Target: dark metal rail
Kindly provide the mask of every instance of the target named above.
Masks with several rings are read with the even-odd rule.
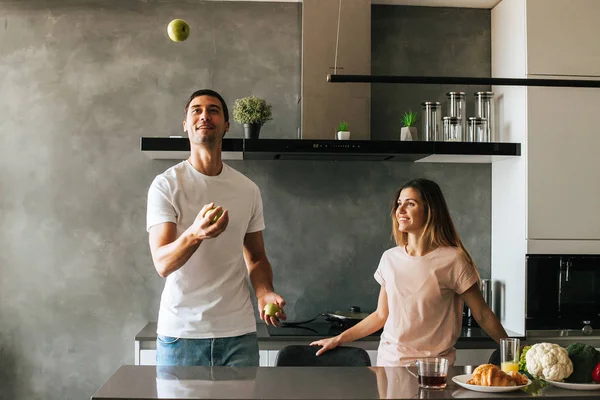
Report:
[[[600,80],[555,79],[503,78],[469,77],[447,77],[405,76],[384,76],[362,75],[350,75],[328,74],[327,81],[331,83],[386,83],[409,84],[437,84],[460,85],[478,85],[521,86],[554,87],[598,88],[600,87]]]

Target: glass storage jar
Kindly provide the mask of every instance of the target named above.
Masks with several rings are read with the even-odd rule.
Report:
[[[476,117],[485,118],[487,121],[487,133],[485,136],[489,139],[485,141],[494,142],[498,140],[496,136],[495,117],[494,92],[476,92],[475,95],[476,106],[475,109]]]
[[[447,92],[448,106],[448,116],[453,117],[459,117],[461,124],[461,128],[463,131],[466,127],[466,97],[465,92]]]
[[[444,141],[462,141],[462,127],[460,118],[447,116],[443,118],[443,125]]]
[[[427,141],[442,141],[441,118],[441,102],[431,102],[427,101],[422,103],[422,140]]]
[[[478,117],[468,117],[468,131],[465,141],[470,142],[489,142],[489,136],[488,123],[487,119]]]

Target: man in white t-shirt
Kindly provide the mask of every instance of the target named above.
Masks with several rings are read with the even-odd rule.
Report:
[[[190,140],[191,156],[186,160],[170,168],[155,178],[148,191],[147,227],[153,262],[160,276],[166,278],[160,304],[157,333],[157,365],[251,366],[258,366],[259,355],[254,313],[246,278],[246,268],[256,295],[261,318],[265,323],[277,326],[286,316],[283,310],[285,300],[274,291],[272,269],[265,253],[262,231],[265,227],[261,195],[257,185],[240,173],[222,162],[221,153],[223,136],[229,129],[229,113],[226,103],[217,92],[206,89],[193,93],[186,106],[183,127]],[[281,310],[272,318],[262,311],[267,303],[276,303]]]

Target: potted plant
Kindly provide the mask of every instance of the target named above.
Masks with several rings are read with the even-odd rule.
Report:
[[[238,99],[234,102],[233,115],[235,121],[243,125],[244,129],[244,137],[247,139],[258,139],[262,125],[269,120],[271,120],[272,112],[272,106],[268,104],[264,99],[254,96],[250,96]]]
[[[400,140],[406,141],[417,140],[417,128],[413,126],[416,123],[418,114],[413,112],[409,110],[410,111],[403,113],[402,120],[404,127],[401,128],[401,135]]]
[[[350,138],[350,132],[348,129],[348,123],[345,121],[341,121],[338,126],[337,136],[338,140],[349,140]]]

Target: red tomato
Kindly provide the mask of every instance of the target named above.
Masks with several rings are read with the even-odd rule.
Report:
[[[595,382],[600,383],[600,361],[595,367],[592,373],[592,378]]]

